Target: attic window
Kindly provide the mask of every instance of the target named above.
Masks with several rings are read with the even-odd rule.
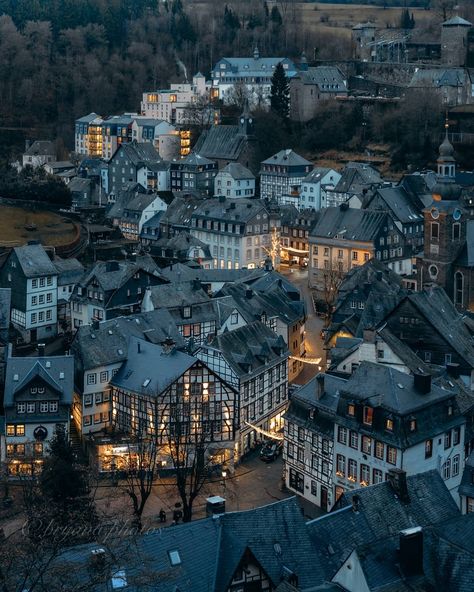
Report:
[[[126,574],[124,570],[119,570],[112,575],[111,581],[112,589],[121,589],[127,587],[127,581]]]
[[[51,363],[50,361],[46,361],[45,365],[47,369],[48,368],[51,368]]]
[[[356,416],[355,415],[355,406],[353,403],[349,403],[347,407],[347,414],[352,417]]]
[[[64,372],[60,372],[59,377],[60,379],[64,379],[65,375],[64,376]]]
[[[148,378],[146,379],[145,380],[142,385],[143,387],[147,387],[150,383],[151,381],[152,380]]]
[[[184,306],[183,309],[183,318],[191,318],[191,306]]]
[[[118,356],[119,355],[123,355],[123,353],[124,353],[122,349],[117,349]]]
[[[366,425],[372,425],[373,417],[373,408],[366,406],[365,405],[363,412],[363,423]]]
[[[393,432],[394,426],[393,418],[389,417],[386,419],[385,426],[386,430]]]
[[[13,379],[13,381],[17,381],[19,380],[19,376],[18,374],[14,374]]]
[[[179,552],[178,550],[172,550],[168,552],[169,559],[171,566],[176,566],[181,564],[182,563]]]
[[[409,428],[410,432],[415,432],[416,430],[416,418],[412,417],[410,417],[409,420]]]

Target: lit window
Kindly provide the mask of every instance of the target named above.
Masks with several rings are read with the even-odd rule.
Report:
[[[349,416],[354,417],[355,415],[355,405],[353,404],[348,404],[348,410],[347,412]]]
[[[397,457],[397,449],[393,447],[388,446],[387,449],[387,461],[389,464],[396,465]]]
[[[448,459],[443,463],[442,468],[442,472],[444,480],[448,480],[451,476],[451,461],[452,460]]]
[[[376,441],[375,444],[375,457],[379,459],[383,460],[384,456],[384,445],[382,442]]]
[[[393,431],[394,427],[394,424],[393,419],[389,418],[387,418],[386,421],[386,426],[385,426],[388,431]]]
[[[425,459],[430,458],[431,458],[433,451],[433,440],[431,439],[429,439],[425,441]]]
[[[363,414],[363,423],[367,425],[372,425],[373,417],[373,408],[369,407],[364,407]]]

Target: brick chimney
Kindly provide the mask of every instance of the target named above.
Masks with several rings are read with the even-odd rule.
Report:
[[[409,503],[410,500],[408,492],[407,484],[406,471],[397,468],[393,468],[388,471],[388,480],[391,487],[394,492],[400,500],[405,503]]]

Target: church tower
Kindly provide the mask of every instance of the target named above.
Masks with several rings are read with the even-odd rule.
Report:
[[[246,99],[243,111],[239,119],[239,133],[245,136],[249,136],[253,135],[253,119],[249,107],[248,99]]]

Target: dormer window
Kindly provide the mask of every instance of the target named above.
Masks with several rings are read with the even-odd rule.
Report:
[[[447,408],[447,412],[448,416],[452,416],[453,414],[453,406],[450,402],[450,404],[448,404]]]
[[[37,387],[31,387],[30,389],[30,393],[32,394],[36,394],[37,392]]]
[[[388,417],[387,419],[386,417],[385,428],[386,430],[392,432],[394,428],[394,422],[392,417]]]
[[[413,417],[412,416],[409,420],[409,428],[410,432],[415,432],[417,427],[416,423],[416,419]]]
[[[363,413],[363,424],[371,426],[373,421],[373,408],[366,406],[364,406]]]
[[[192,311],[191,306],[184,306],[183,309],[183,318],[187,319],[192,317]]]
[[[348,416],[354,417],[355,415],[355,406],[353,403],[349,403],[347,407],[347,412]]]
[[[172,550],[168,552],[169,559],[171,566],[176,566],[181,564],[182,563],[180,555],[178,550]]]

